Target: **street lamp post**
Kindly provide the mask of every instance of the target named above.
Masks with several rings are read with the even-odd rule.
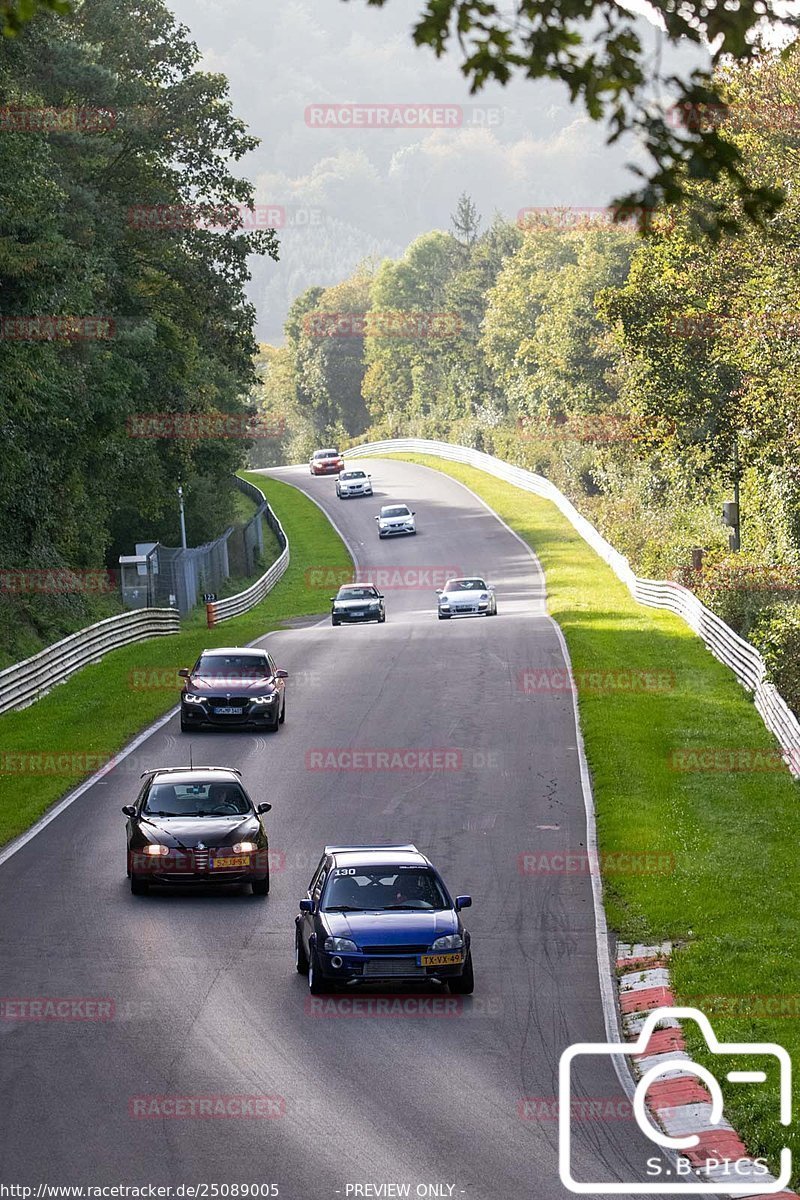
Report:
[[[187,542],[185,520],[184,502],[183,495],[183,489],[181,485],[178,485],[177,492],[179,500],[180,514],[181,538],[181,544],[183,549],[187,549]]]

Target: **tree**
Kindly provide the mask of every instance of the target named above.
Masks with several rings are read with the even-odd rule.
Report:
[[[466,193],[462,193],[458,201],[456,211],[451,217],[451,221],[454,231],[454,236],[459,245],[468,251],[472,249],[478,237],[481,219],[473,202]]]
[[[667,42],[687,41],[710,51],[710,69],[696,69],[686,80],[654,72],[630,11],[612,0],[518,0],[511,6],[492,0],[427,0],[413,31],[414,42],[442,57],[454,40],[462,55],[461,69],[474,94],[490,81],[506,85],[516,74],[528,79],[555,78],[565,83],[571,102],[582,101],[591,119],[609,121],[611,143],[627,132],[636,133],[654,162],[641,186],[618,200],[621,210],[639,212],[645,227],[653,210],[691,196],[696,220],[714,237],[751,220],[763,225],[784,199],[782,188],[752,184],[748,177],[741,152],[717,128],[726,97],[714,81],[713,68],[729,61],[744,63],[757,59],[763,27],[771,25],[797,29],[800,19],[774,0],[742,0],[733,6],[722,0],[688,0],[679,6],[668,0],[652,0]],[[733,195],[711,198],[689,188],[690,180],[730,181]],[[653,92],[676,93],[672,113],[654,112],[649,98]],[[366,0],[369,5],[383,7],[388,0]]]

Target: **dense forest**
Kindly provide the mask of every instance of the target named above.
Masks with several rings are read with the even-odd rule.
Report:
[[[249,254],[276,253],[273,233],[243,231],[253,188],[230,169],[255,143],[230,108],[225,77],[197,70],[198,50],[159,0],[142,0],[132,7],[105,0],[86,0],[69,16],[40,13],[14,38],[0,38],[0,417],[3,430],[3,462],[0,474],[0,563],[4,571],[71,568],[78,572],[113,566],[118,555],[144,539],[179,544],[176,486],[183,483],[190,545],[218,535],[232,511],[230,475],[246,458],[247,394],[253,375],[253,312],[244,295]],[[46,638],[95,614],[101,602],[81,589],[47,595],[12,586],[0,588],[0,627],[26,627]],[[206,424],[187,425],[187,419],[205,414]]]
[[[335,287],[307,289],[292,305],[281,347],[261,346],[255,399],[265,413],[286,423],[281,443],[259,449],[260,460],[301,461],[315,445],[398,436],[437,437],[483,449],[551,477],[643,574],[686,582],[762,650],[783,693],[800,710],[800,251],[800,54],[796,50],[728,71],[720,81],[729,108],[678,114],[683,121],[713,122],[741,152],[753,186],[785,186],[789,201],[764,231],[752,226],[714,241],[697,228],[690,204],[663,212],[616,214],[569,210],[525,210],[513,222],[496,215],[484,221],[466,195],[458,201],[450,229],[420,235],[399,261],[368,262]],[[741,492],[741,551],[732,553],[721,513],[738,480]],[[693,566],[693,551],[704,549],[702,567]]]

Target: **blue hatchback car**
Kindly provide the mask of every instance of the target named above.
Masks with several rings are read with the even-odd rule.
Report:
[[[472,905],[471,896],[451,897],[440,875],[429,861],[414,845],[366,847],[326,846],[305,898],[300,901],[295,933],[296,969],[308,977],[309,991],[316,996],[340,985],[435,982],[448,983],[451,993],[472,994],[474,986],[470,937],[463,925],[459,911]]]

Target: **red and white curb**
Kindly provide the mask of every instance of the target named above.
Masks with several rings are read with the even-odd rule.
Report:
[[[724,1118],[713,1126],[710,1121],[712,1096],[697,1075],[676,1069],[664,1073],[647,1091],[647,1106],[655,1120],[670,1137],[697,1135],[698,1145],[681,1152],[702,1182],[721,1184],[719,1195],[726,1195],[724,1183],[746,1184],[752,1176],[753,1192],[744,1193],[753,1200],[768,1200],[769,1196],[783,1198],[795,1197],[795,1193],[788,1191],[764,1193],[763,1188],[776,1180],[752,1159],[735,1130]],[[679,1006],[671,990],[668,962],[672,949],[671,942],[658,945],[618,944],[616,963],[618,971],[619,1002],[624,1035],[629,1042],[638,1039],[649,1013],[656,1008]],[[690,1061],[678,1019],[668,1018],[661,1021],[649,1040],[646,1054],[633,1055],[635,1073],[640,1076],[660,1063]],[[731,1163],[735,1165],[735,1177],[731,1173]]]

